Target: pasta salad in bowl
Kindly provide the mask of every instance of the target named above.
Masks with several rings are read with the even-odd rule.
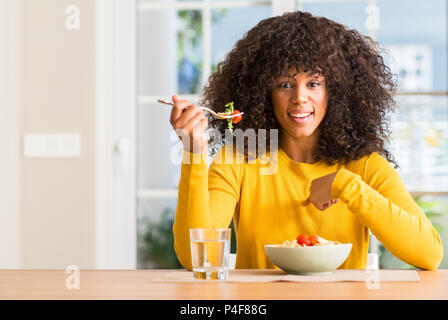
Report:
[[[265,252],[269,260],[275,265],[287,273],[296,274],[316,274],[329,273],[333,271],[343,264],[348,257],[352,247],[352,243],[341,243],[337,241],[328,240],[316,235],[308,236],[304,234],[300,234],[295,240],[287,240],[280,244],[272,244],[264,246]]]

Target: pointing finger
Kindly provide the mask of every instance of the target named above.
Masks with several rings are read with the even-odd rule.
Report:
[[[307,198],[303,203],[304,206],[308,206],[311,202],[310,198]]]

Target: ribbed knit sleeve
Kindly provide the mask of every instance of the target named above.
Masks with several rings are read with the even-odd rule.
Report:
[[[240,177],[240,173],[237,166],[230,164],[221,163],[215,159],[220,159],[222,153],[222,149],[216,156],[214,161],[208,170],[206,161],[207,157],[206,153],[200,154],[195,154],[184,151],[179,185],[177,209],[173,227],[174,241],[174,248],[178,258],[184,267],[190,270],[192,269],[189,233],[189,228],[223,228],[228,227],[234,214],[236,205],[239,199]]]
[[[339,170],[334,180],[331,190],[331,196],[339,199],[345,203],[351,211],[355,213],[360,222],[367,226],[380,242],[394,255],[407,263],[422,269],[433,270],[439,266],[443,256],[443,246],[439,235],[428,219],[407,190],[401,178],[394,168],[379,154],[373,153],[366,162],[363,177],[346,169]]]

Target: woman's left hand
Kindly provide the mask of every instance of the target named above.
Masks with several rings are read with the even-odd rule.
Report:
[[[338,202],[338,199],[333,199],[331,196],[331,188],[337,172],[336,172],[323,176],[313,180],[310,187],[310,194],[309,199],[305,200],[304,205],[309,205],[311,202],[318,210],[324,210],[328,208],[334,204]]]

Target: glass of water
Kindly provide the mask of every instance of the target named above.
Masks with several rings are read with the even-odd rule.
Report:
[[[230,228],[219,229],[209,228],[196,228],[190,230],[191,253],[192,259],[192,267],[195,279],[209,279],[224,280],[228,278],[229,260],[230,250],[231,232]]]

